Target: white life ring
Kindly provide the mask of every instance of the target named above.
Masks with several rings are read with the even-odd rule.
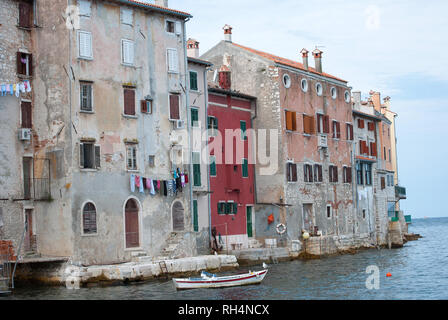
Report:
[[[286,226],[283,224],[281,223],[277,225],[276,228],[277,233],[282,234],[286,232]]]

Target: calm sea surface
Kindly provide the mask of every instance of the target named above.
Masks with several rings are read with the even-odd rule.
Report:
[[[77,290],[68,290],[64,288],[18,288],[9,299],[155,299],[181,300],[232,299],[250,300],[255,299],[291,300],[300,299],[388,299],[448,299],[448,218],[415,219],[410,227],[410,232],[421,234],[424,238],[410,242],[400,249],[365,250],[357,254],[332,257],[309,261],[294,261],[270,265],[269,272],[261,285],[229,288],[176,291],[171,281],[157,281],[132,285],[101,288],[84,288]],[[371,265],[377,265],[380,271],[380,289],[367,290],[366,285],[367,274],[365,269]],[[389,278],[385,277],[388,272],[393,275]],[[248,269],[241,268],[237,273]],[[260,268],[252,267],[255,271]]]

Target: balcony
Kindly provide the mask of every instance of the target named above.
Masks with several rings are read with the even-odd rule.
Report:
[[[401,200],[402,199],[406,199],[406,189],[403,187],[396,185],[395,188],[395,196],[396,198]]]
[[[399,221],[399,211],[388,211],[388,217],[389,217],[391,222],[395,222]]]
[[[47,201],[51,200],[51,196],[50,179],[48,178],[29,178],[24,180],[24,200],[30,200]]]

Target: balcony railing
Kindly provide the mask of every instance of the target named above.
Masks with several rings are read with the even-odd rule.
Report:
[[[395,222],[399,221],[399,211],[388,211],[388,217],[389,217],[391,222]]]
[[[406,189],[403,187],[396,185],[395,188],[395,197],[398,199],[406,199]]]

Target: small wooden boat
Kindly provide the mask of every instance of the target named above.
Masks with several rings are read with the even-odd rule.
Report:
[[[174,278],[173,281],[175,286],[177,290],[185,289],[208,288],[215,288],[235,286],[249,285],[254,284],[259,284],[263,280],[269,270],[265,269],[260,271],[250,271],[244,274],[218,277],[214,274],[211,274],[206,272],[202,272],[200,278],[188,278],[184,279],[180,278]]]

